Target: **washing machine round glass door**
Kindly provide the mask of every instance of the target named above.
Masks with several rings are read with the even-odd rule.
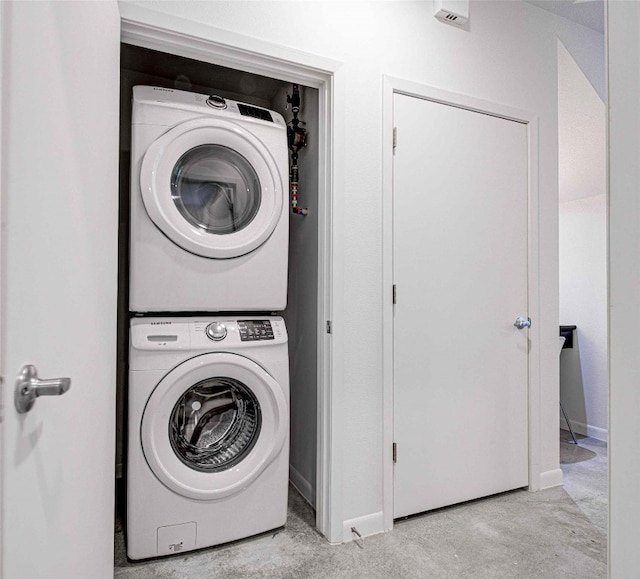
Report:
[[[211,119],[195,119],[183,123],[167,131],[152,144],[144,155],[140,169],[141,192],[146,211],[157,227],[170,239],[182,248],[199,256],[224,259],[242,256],[261,246],[271,235],[282,216],[285,194],[283,176],[271,153],[260,140],[241,126],[230,121]]]
[[[156,477],[171,490],[184,496],[204,501],[228,496],[247,488],[282,451],[288,428],[288,406],[284,392],[276,380],[256,363],[240,355],[227,353],[210,353],[194,357],[181,364],[168,373],[155,388],[146,405],[141,424],[141,443],[146,460]]]

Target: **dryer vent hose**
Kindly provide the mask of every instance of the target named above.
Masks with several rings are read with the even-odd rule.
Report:
[[[298,207],[299,180],[298,151],[306,146],[306,141],[307,131],[302,125],[306,124],[299,120],[298,116],[300,109],[300,94],[299,85],[293,84],[292,94],[287,96],[287,103],[291,104],[293,117],[287,126],[288,145],[291,152],[290,181],[290,189],[291,207],[292,213],[304,216],[308,214],[308,209]]]

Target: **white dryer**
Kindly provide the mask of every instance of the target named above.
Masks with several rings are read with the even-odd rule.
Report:
[[[289,458],[289,378],[286,327],[281,317],[217,318],[133,318],[130,327],[129,426],[127,483],[127,554],[133,560],[172,554],[224,543],[271,530],[286,524]]]
[[[134,312],[243,311],[280,311],[286,308],[288,252],[288,153],[285,121],[277,112],[215,96],[147,86],[136,86],[133,90],[131,168],[130,255],[130,310]]]

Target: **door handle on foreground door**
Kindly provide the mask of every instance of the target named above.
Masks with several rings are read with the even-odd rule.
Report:
[[[518,329],[521,330],[525,328],[531,327],[531,319],[520,316],[521,317],[518,317],[513,325]]]
[[[42,380],[38,378],[36,368],[32,365],[24,365],[17,377],[14,395],[14,401],[18,413],[26,413],[33,407],[36,398],[40,396],[58,396],[63,394],[69,390],[71,383],[71,378],[59,378]]]

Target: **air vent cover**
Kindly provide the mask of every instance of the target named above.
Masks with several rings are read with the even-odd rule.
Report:
[[[469,0],[435,0],[434,4],[435,16],[438,19],[444,22],[460,27],[465,25],[469,19]]]

